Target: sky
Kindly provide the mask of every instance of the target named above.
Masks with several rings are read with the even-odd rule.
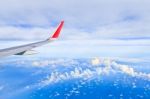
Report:
[[[134,69],[127,65],[122,65],[116,62],[112,62],[116,69],[114,69],[126,74],[137,77],[145,79],[150,78],[150,75],[146,64],[149,63],[150,57],[150,0],[0,0],[0,49],[11,47],[19,45],[26,44],[38,41],[47,39],[55,30],[60,22],[60,21],[64,20],[65,22],[63,29],[60,36],[59,40],[41,47],[34,49],[38,54],[30,56],[12,56],[0,59],[2,64],[4,63],[13,64],[17,62],[21,67],[26,64],[27,59],[31,60],[35,60],[32,65],[38,66],[51,65],[50,63],[52,62],[51,58],[58,58],[58,62],[57,60],[56,63],[60,64],[59,59],[64,58],[87,58],[100,57],[108,59],[111,58],[110,61],[114,59],[120,59],[134,62],[139,64],[135,67],[146,70],[147,68],[148,74],[140,72],[136,72]],[[48,79],[44,80],[44,83],[49,84],[52,78],[56,77],[52,75]],[[57,75],[59,80],[63,76],[65,80],[67,78],[65,74]],[[0,88],[0,93],[6,88],[1,83]],[[69,67],[73,61],[67,62]],[[53,66],[50,66],[49,70],[53,70]],[[89,71],[82,71],[88,75]],[[84,75],[84,73],[81,73],[76,76]],[[49,61],[45,58],[50,58]],[[142,63],[142,65],[140,64],[139,59]],[[74,75],[77,73],[73,71]],[[68,74],[71,75],[70,71]],[[46,59],[44,62],[43,59]],[[30,65],[26,65],[31,67]],[[73,76],[69,76],[70,78]],[[12,63],[9,62],[12,61]]]
[[[61,34],[60,41],[56,44],[63,44],[56,47],[55,51],[59,49],[59,46],[67,51],[73,50],[69,54],[78,54],[86,52],[83,56],[87,56],[90,52],[92,54],[88,56],[103,56],[114,56],[111,53],[115,53],[115,55],[121,57],[125,57],[130,54],[135,53],[134,57],[139,56],[142,54],[149,56],[150,54],[148,50],[150,49],[149,44],[150,46],[150,12],[149,14],[150,8],[150,1],[148,0],[89,0],[45,0],[1,0],[0,3],[0,41],[23,41],[42,40],[52,34],[61,20],[65,20],[65,25]],[[122,50],[122,46],[125,49],[119,54],[116,53]],[[111,47],[115,45],[118,47],[113,48]],[[67,47],[71,45],[73,47]],[[112,52],[109,54],[106,53]],[[63,42],[66,41],[66,43]]]

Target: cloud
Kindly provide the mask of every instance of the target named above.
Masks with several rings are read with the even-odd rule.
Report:
[[[147,58],[149,59],[150,54],[149,49],[150,51],[150,40],[58,40],[58,41],[36,48],[37,49],[32,49],[39,53],[32,56],[21,56],[24,57],[52,57],[59,58],[63,57],[68,58],[82,58],[101,57],[113,57],[132,58],[143,58],[143,59]],[[6,48],[21,45],[36,42],[34,41],[30,41],[28,42],[24,41],[18,42],[20,41],[1,41],[1,48]]]
[[[89,80],[96,78],[99,78],[99,76],[110,75],[121,73],[129,76],[150,81],[150,75],[149,73],[139,72],[135,70],[135,69],[128,65],[124,64],[120,64],[115,61],[116,60],[106,59],[105,58],[103,59],[99,58],[99,60],[102,62],[96,65],[98,66],[92,65],[92,63],[89,63],[85,65],[85,63],[77,63],[79,64],[74,67],[73,66],[73,64],[71,62],[67,65],[73,67],[74,68],[68,71],[64,72],[59,71],[51,72],[49,76],[48,76],[43,80],[40,82],[40,86],[45,86],[64,81],[74,79],[81,79],[86,81]],[[73,61],[77,61],[75,60],[70,60]],[[83,67],[85,66],[86,68]],[[59,60],[58,61],[59,63]],[[64,61],[65,63],[65,60]]]
[[[148,80],[150,80],[150,73],[147,73],[137,72],[133,69],[135,68],[130,67],[127,65],[117,64],[119,63],[113,62],[112,64],[113,68],[114,68],[120,71],[133,77],[142,78]]]
[[[33,0],[7,0],[3,1],[0,1],[0,40],[6,40],[4,41],[13,40],[42,40],[46,39],[51,35],[52,35],[61,20],[65,20],[65,25],[61,34],[60,38],[60,42],[54,43],[58,46],[53,46],[53,43],[51,48],[46,51],[51,50],[51,56],[56,56],[56,52],[58,56],[66,56],[65,52],[68,52],[70,56],[77,57],[75,56],[85,57],[106,56],[129,57],[138,57],[140,56],[149,57],[150,53],[149,54],[150,24],[149,1],[125,0],[122,1],[118,0],[81,0],[70,0],[72,1],[65,0],[61,0],[61,2],[58,0],[37,0],[39,1]]]
[[[30,29],[15,27],[10,26],[6,26],[4,27],[0,27],[0,39],[3,40],[32,40],[47,39],[50,35],[51,33],[48,32],[51,30],[53,30],[53,28],[48,29],[40,28],[30,28]],[[38,35],[40,36],[37,36]]]
[[[149,31],[150,21],[149,23],[150,18],[149,9],[150,9],[149,5],[149,1],[143,0],[145,1],[127,0],[120,1],[118,0],[81,0],[70,0],[72,1],[65,0],[61,0],[61,2],[58,0],[31,0],[7,0],[3,1],[0,1],[0,39],[23,39],[27,40],[34,39],[41,39],[47,36],[48,31],[52,31],[48,28],[52,26],[54,28],[59,21],[63,19],[65,20],[65,26],[62,37],[66,39],[149,39],[150,37]],[[12,37],[8,36],[13,33]]]
[[[17,64],[15,65],[9,65],[12,66],[17,66],[18,63],[24,71],[24,66],[28,66],[29,68],[27,69],[31,70],[30,69],[34,71],[30,72],[36,75],[28,76],[30,77],[34,77],[42,74],[43,75],[40,81],[38,80],[36,80],[38,81],[33,83],[28,85],[28,84],[20,88],[17,88],[17,90],[10,93],[3,94],[2,97],[12,98],[13,97],[21,94],[25,92],[29,92],[34,90],[35,89],[39,90],[43,87],[49,86],[55,84],[68,81],[75,79],[78,79],[80,82],[80,86],[87,84],[86,82],[91,81],[91,80],[95,82],[95,81],[99,83],[99,78],[101,79],[113,76],[115,76],[115,79],[118,79],[112,84],[115,86],[120,83],[120,80],[122,83],[122,79],[120,79],[120,76],[127,80],[129,80],[129,83],[127,84],[131,84],[134,89],[136,86],[136,81],[134,78],[139,78],[137,79],[143,80],[150,81],[150,73],[140,72],[139,67],[138,70],[133,67],[135,66],[133,66],[118,62],[114,59],[106,58],[97,58],[100,62],[96,65],[91,63],[93,59],[77,60],[79,59],[45,59],[41,59],[41,57],[36,60],[34,59],[29,61],[27,60],[23,60],[24,62],[21,61],[21,59],[15,60],[17,59],[12,58],[11,60],[6,60],[9,62],[5,62],[4,60],[5,65],[7,63]],[[4,87],[2,86],[0,86],[0,91],[3,91]],[[128,59],[127,61],[130,60],[131,65],[132,64],[132,60],[134,61],[135,59]],[[133,79],[134,80],[130,82],[130,77],[132,77]],[[23,81],[26,81],[26,78],[26,77],[25,77]],[[38,68],[40,69],[33,69],[35,68],[39,67]],[[143,67],[144,65],[140,66]],[[126,60],[126,59],[124,60],[125,62]],[[142,64],[144,64],[143,61]],[[28,80],[29,78],[27,77],[27,78]]]
[[[24,20],[30,23],[35,22],[35,26],[36,24],[36,22],[40,22],[41,24],[45,21],[43,20],[48,20],[52,19],[52,18],[56,18],[57,20],[61,18],[65,18],[66,21],[70,23],[82,23],[77,25],[85,24],[85,22],[88,23],[93,23],[94,25],[99,24],[111,23],[116,21],[129,19],[137,19],[136,16],[140,18],[141,16],[142,18],[142,14],[147,14],[146,11],[148,11],[147,7],[149,7],[147,3],[147,1],[138,1],[138,2],[135,0],[131,1],[129,0],[123,1],[115,0],[111,1],[107,0],[88,0],[90,1],[82,0],[83,1],[78,0],[74,0],[70,1],[66,0],[62,0],[61,2],[58,0],[54,0],[48,1],[50,0],[45,0],[44,2],[41,0],[37,1],[35,0],[29,1],[31,0],[21,0],[23,1],[17,0],[8,0],[4,1],[1,1],[1,15],[2,15],[6,18],[7,15],[12,15],[14,16],[9,16],[7,17],[13,20],[18,18],[19,22],[20,21],[19,23],[23,22]],[[9,9],[7,6],[4,5],[9,5]],[[25,19],[23,20],[21,22],[21,19]],[[87,26],[89,24],[86,24],[86,25]],[[97,23],[94,22],[98,21],[97,22]],[[46,19],[49,18],[50,18],[50,19]],[[136,10],[135,8],[136,6]]]

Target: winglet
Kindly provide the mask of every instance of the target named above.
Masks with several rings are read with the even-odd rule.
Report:
[[[61,22],[54,34],[53,34],[51,38],[53,39],[57,39],[59,36],[61,30],[64,24],[64,21],[61,21]]]

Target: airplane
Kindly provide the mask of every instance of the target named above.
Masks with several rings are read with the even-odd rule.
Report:
[[[0,57],[3,57],[13,55],[30,55],[35,54],[35,50],[34,52],[32,49],[46,44],[56,40],[59,36],[61,31],[64,24],[64,20],[63,22],[62,20],[60,24],[52,36],[47,39],[46,40],[37,42],[24,45],[13,47],[4,49],[0,49]]]

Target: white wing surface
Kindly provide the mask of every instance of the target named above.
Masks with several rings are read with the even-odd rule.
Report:
[[[0,50],[0,57],[8,56],[13,55],[23,55],[27,53],[30,54],[32,54],[32,50],[31,49],[38,47],[51,42],[55,40],[59,37],[60,32],[64,24],[64,20],[63,22],[62,20],[60,24],[53,35],[49,38],[43,41],[41,41],[29,44],[18,46],[9,48],[3,49]]]

